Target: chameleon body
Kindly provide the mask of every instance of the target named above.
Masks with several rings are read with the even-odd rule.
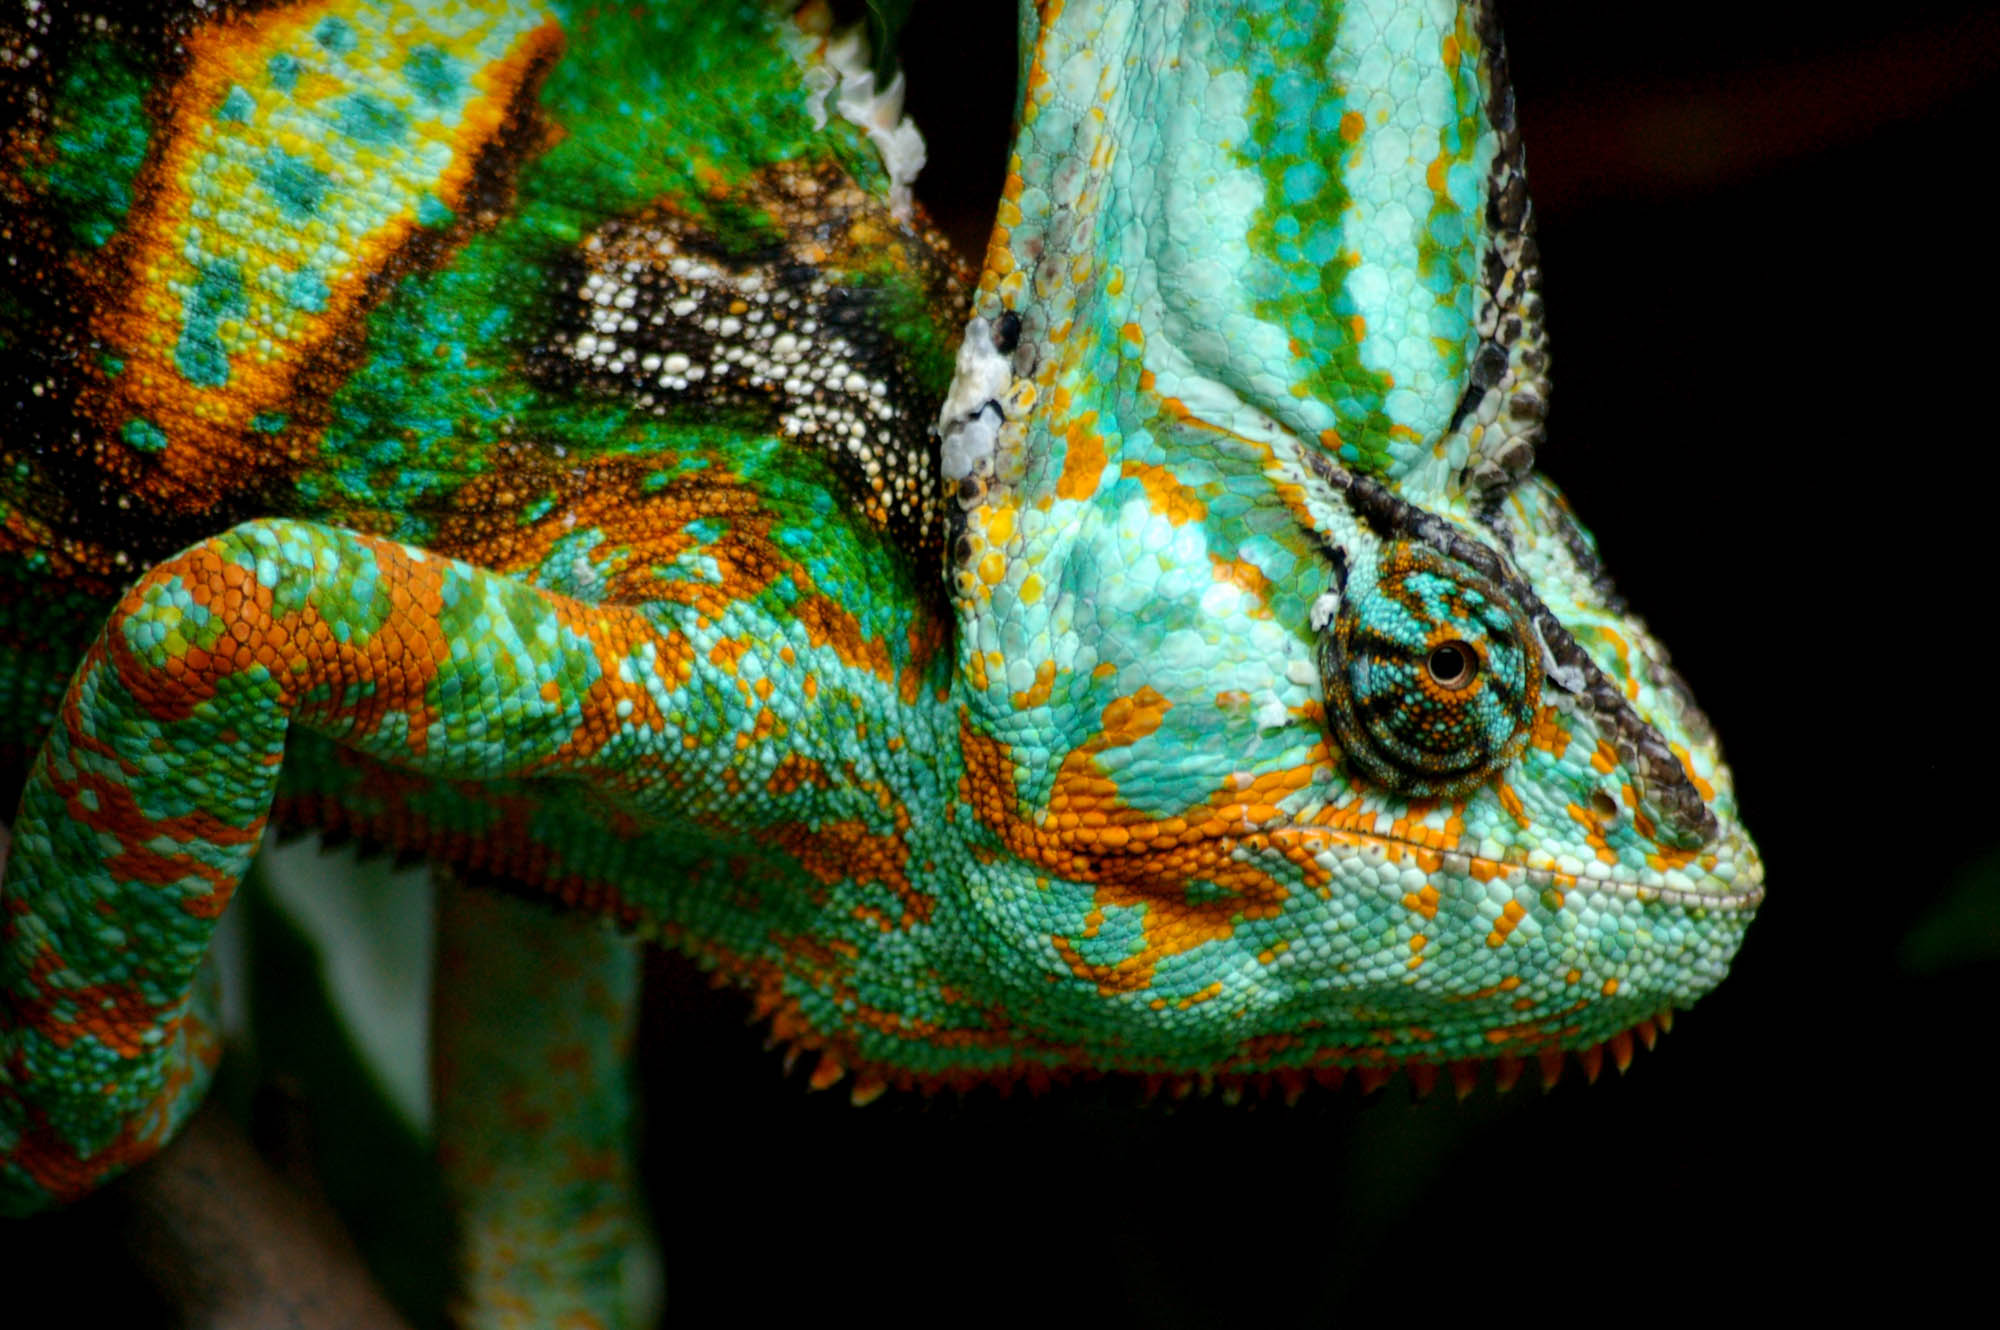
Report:
[[[856,1093],[1101,1071],[1280,1088],[1407,1067],[1416,1079],[1614,1054],[1720,980],[1762,891],[1717,742],[1659,646],[1611,590],[1588,535],[1531,463],[1548,392],[1532,219],[1496,23],[1482,3],[1044,4],[1023,9],[1019,130],[983,272],[972,290],[907,202],[916,136],[821,7],[312,0],[166,21],[159,32],[37,10],[8,39],[6,362],[23,406],[0,456],[0,710],[24,780],[1,922],[0,1203],[18,1212],[76,1195],[159,1148],[198,1101],[218,1050],[199,973],[209,936],[269,822],[353,833],[680,948],[749,992],[779,1034]],[[615,1058],[633,974],[615,944],[540,942],[505,909],[466,927],[467,1028],[516,1022],[519,1040],[596,1039],[537,1111],[576,1111],[616,1157]],[[511,1174],[477,1033],[448,1043],[468,1083],[460,1190],[473,1214],[471,1318],[525,1298],[476,1237],[619,1213],[616,1159],[558,1203],[518,1179],[488,1217],[478,1185]],[[535,954],[602,988],[544,1035],[501,992]]]

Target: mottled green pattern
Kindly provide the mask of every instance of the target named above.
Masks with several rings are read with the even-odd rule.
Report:
[[[50,115],[55,130],[46,158],[25,163],[24,176],[46,193],[75,241],[99,248],[114,235],[132,203],[133,179],[146,153],[151,127],[144,113],[143,98],[152,76],[136,54],[107,39],[90,43],[77,53],[61,84]]]

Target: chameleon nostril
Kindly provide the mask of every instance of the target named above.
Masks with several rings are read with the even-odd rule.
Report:
[[[1599,817],[1607,819],[1615,817],[1618,812],[1617,802],[1607,791],[1599,789],[1592,792],[1590,802],[1593,810]]]

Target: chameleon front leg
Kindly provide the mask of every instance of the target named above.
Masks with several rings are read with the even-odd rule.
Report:
[[[438,777],[479,779],[590,775],[608,737],[660,734],[658,701],[680,680],[688,655],[629,608],[591,606],[419,550],[315,524],[279,520],[245,523],[152,569],[126,594],[78,670],[24,788],[0,914],[0,996],[8,1018],[0,1043],[0,1212],[22,1213],[80,1194],[155,1152],[199,1104],[218,1050],[211,1023],[197,1006],[196,977],[215,925],[255,851],[270,809],[289,727],[296,722],[387,761]]]
[[[628,1065],[641,973],[638,945],[582,917],[557,915],[541,904],[463,887],[440,872],[433,1042],[439,1157],[455,1223],[458,1283],[454,1323],[483,1330],[608,1327],[628,1323],[627,1264],[643,1248],[632,1161],[633,1120]]]

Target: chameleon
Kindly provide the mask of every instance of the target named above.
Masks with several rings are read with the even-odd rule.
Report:
[[[0,737],[18,796],[0,925],[0,1211],[26,1214],[83,1194],[160,1150],[198,1105],[219,1057],[210,939],[269,826],[342,834],[427,859],[455,883],[440,1004],[439,1155],[459,1218],[460,1317],[468,1324],[614,1324],[617,1257],[633,1233],[625,1079],[641,941],[675,948],[745,992],[776,1038],[853,1097],[1106,1075],[1290,1097],[1348,1078],[1456,1087],[1617,1064],[1724,977],[1764,888],[1714,731],[1555,486],[1534,469],[1550,393],[1533,212],[1496,14],[1485,0],[1042,0],[1022,5],[1017,131],[984,265],[967,274],[911,195],[926,148],[881,60],[821,2],[295,0],[123,18],[30,2],[0,35],[8,269],[0,325],[15,414],[0,444]]]

